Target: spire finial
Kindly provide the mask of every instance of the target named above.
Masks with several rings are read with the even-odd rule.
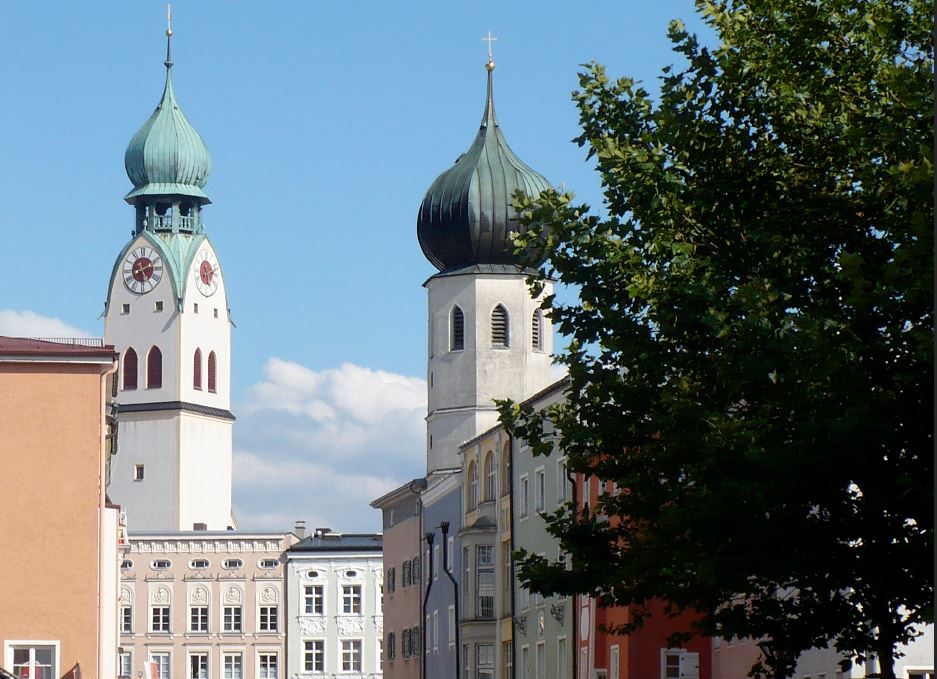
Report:
[[[167,3],[167,28],[166,32],[167,40],[167,52],[166,61],[164,62],[167,69],[171,68],[173,64],[171,52],[172,23],[172,16],[171,3]]]
[[[491,32],[489,30],[487,36],[482,38],[482,40],[488,42],[488,58],[486,64],[486,68],[489,72],[493,71],[495,67],[495,63],[493,59],[492,50],[492,42],[497,41],[497,38],[492,36]]]

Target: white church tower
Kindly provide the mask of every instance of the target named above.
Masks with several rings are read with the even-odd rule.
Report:
[[[203,208],[211,201],[203,191],[212,164],[205,144],[183,114],[172,89],[171,27],[167,32],[166,80],[163,95],[155,111],[130,141],[125,154],[125,168],[134,188],[124,199],[135,209],[135,226],[131,240],[123,248],[112,270],[105,313],[105,338],[120,354],[120,367],[113,386],[118,405],[118,455],[112,463],[109,496],[126,510],[131,530],[223,530],[235,526],[231,511],[232,415],[230,411],[230,321],[224,278],[217,256],[204,231]]]
[[[508,146],[495,115],[492,90],[493,61],[489,55],[486,105],[480,128],[471,147],[429,187],[418,216],[418,237],[425,256],[440,271],[427,281],[429,333],[427,442],[427,473],[460,465],[458,446],[498,423],[493,398],[523,400],[552,383],[551,361],[553,331],[549,320],[540,310],[542,297],[553,293],[548,281],[540,299],[532,299],[525,279],[530,272],[522,267],[514,252],[509,233],[523,230],[512,207],[514,191],[520,190],[533,197],[551,187],[547,180],[520,160]]]

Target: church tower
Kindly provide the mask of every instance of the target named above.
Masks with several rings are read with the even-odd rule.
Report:
[[[431,184],[421,206],[417,222],[419,242],[426,258],[440,271],[427,280],[429,323],[427,447],[427,472],[459,466],[458,446],[498,423],[493,398],[523,399],[551,384],[552,326],[540,309],[542,297],[553,293],[548,281],[540,299],[532,299],[525,280],[528,274],[513,251],[510,233],[524,231],[512,206],[514,191],[521,190],[533,198],[551,186],[546,179],[519,159],[509,147],[497,121],[493,100],[492,78],[495,65],[489,54],[487,73],[487,96],[480,128],[470,148]]]
[[[223,530],[235,526],[231,510],[232,443],[232,415],[230,411],[230,322],[225,283],[218,257],[204,230],[203,209],[211,202],[203,190],[212,165],[205,143],[183,114],[172,88],[171,25],[167,32],[166,85],[155,111],[130,141],[125,154],[125,168],[134,188],[124,198],[134,209],[134,227],[130,241],[122,249],[112,270],[105,311],[105,340],[120,352],[120,367],[112,386],[118,403],[119,452],[112,466],[109,496],[124,507],[132,530]]]

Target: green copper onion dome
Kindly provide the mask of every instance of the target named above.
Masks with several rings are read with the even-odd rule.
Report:
[[[167,51],[165,88],[157,108],[131,140],[125,152],[125,169],[135,188],[124,199],[133,204],[137,197],[149,195],[179,195],[195,197],[202,205],[211,201],[203,191],[211,168],[211,160],[206,145],[180,109],[173,90],[171,72],[172,65],[170,44]]]
[[[419,211],[417,226],[419,242],[426,258],[442,272],[477,265],[518,265],[509,233],[524,231],[524,227],[517,223],[517,214],[512,208],[514,192],[519,189],[533,198],[551,186],[546,179],[523,162],[509,147],[496,119],[492,91],[492,73],[495,63],[490,60],[486,65],[488,73],[486,106],[477,135],[469,150],[435,180],[427,192]]]

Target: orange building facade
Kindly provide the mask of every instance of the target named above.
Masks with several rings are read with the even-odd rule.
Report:
[[[117,368],[114,350],[99,340],[40,340],[0,337],[0,454],[5,468],[0,476],[0,536],[4,545],[0,556],[0,666],[20,679],[87,679],[116,676],[118,636],[117,627],[119,508],[106,503],[105,492],[110,444],[108,416],[109,376]]]

